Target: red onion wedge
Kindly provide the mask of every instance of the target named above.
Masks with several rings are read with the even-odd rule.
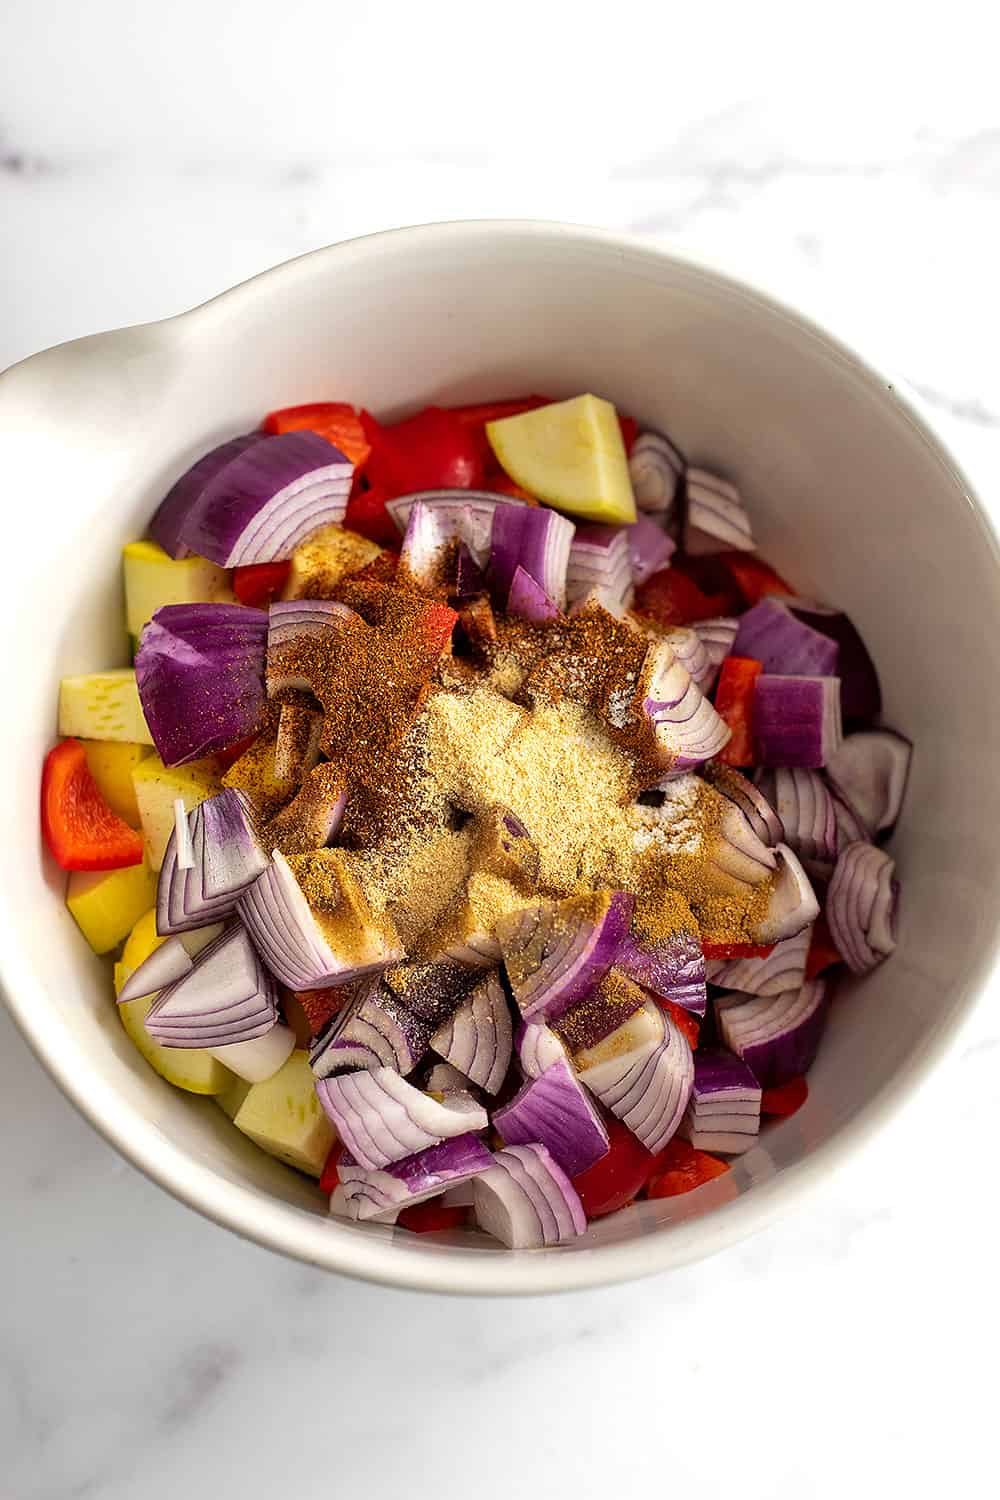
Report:
[[[833,799],[826,784],[817,771],[800,768],[776,768],[762,772],[758,783],[765,798],[775,808],[785,830],[785,841],[801,859],[822,864],[835,860],[837,844],[837,825]]]
[[[349,607],[337,601],[324,599],[297,599],[272,603],[268,617],[266,687],[269,695],[289,690],[312,692],[315,686],[310,661],[310,647],[304,643],[313,643],[317,659],[335,646],[345,630],[351,629],[360,617]]]
[[[615,1086],[623,1071],[643,1063],[663,1044],[666,1034],[666,1023],[664,1013],[651,998],[619,1028],[592,1047],[576,1053],[572,1060],[579,1076],[593,1094],[602,1097],[605,1090]]]
[[[717,791],[740,809],[754,833],[767,847],[772,848],[784,840],[784,830],[779,816],[758,787],[738,771],[714,760],[705,767],[704,775]]]
[[[188,814],[183,797],[176,797],[173,804],[174,824],[175,854],[178,868],[185,871],[194,868],[194,853],[188,821]]]
[[[762,884],[776,871],[778,864],[776,853],[756,835],[747,818],[735,802],[725,799],[718,834],[711,846],[711,863],[717,884],[736,887]]]
[[[159,991],[190,973],[193,967],[192,959],[178,936],[170,936],[154,950],[130,975],[117,994],[117,1004],[123,1004]]]
[[[173,559],[190,556],[192,550],[182,539],[189,516],[199,501],[204,489],[238,456],[261,441],[264,435],[256,432],[236,437],[209,451],[180,476],[156,511],[150,526],[150,535]]]
[[[662,1149],[677,1131],[688,1103],[694,1074],[692,1051],[686,1038],[670,1016],[663,1015],[663,1037],[653,1050],[632,1060],[628,1050],[596,1067],[581,1069],[579,1057],[576,1062],[581,1079],[611,1112],[654,1154]]]
[[[319,759],[323,717],[321,712],[301,703],[287,701],[281,704],[274,753],[274,772],[278,781],[301,783],[305,777],[316,765]]]
[[[257,1037],[270,1030],[277,1022],[276,990],[273,981],[261,964],[245,931],[237,925],[226,931],[201,952],[189,972],[161,991],[145,1018],[146,1031],[164,1046],[183,1048],[216,1048]]]
[[[759,660],[767,674],[784,676],[833,677],[837,675],[839,656],[838,644],[796,617],[787,603],[772,597],[765,597],[740,617],[739,626],[733,648],[733,654]]]
[[[689,674],[692,680],[701,692],[707,692],[709,685],[714,679],[716,672],[709,658],[708,652],[695,628],[677,627],[666,633],[663,637],[672,648],[676,658]]]
[[[648,939],[635,932],[626,936],[615,959],[616,967],[645,989],[700,1016],[705,1014],[707,1002],[705,961],[699,938],[691,932],[679,931],[664,939]]]
[[[862,821],[867,831],[872,834],[892,827],[898,817],[906,788],[912,751],[912,743],[890,730],[875,730],[848,735],[839,748],[827,761],[826,773],[836,789]]]
[[[523,508],[527,502],[517,497],[483,490],[441,489],[414,493],[388,500],[385,504],[401,535],[405,535],[413,507],[418,502],[439,516],[441,528],[462,541],[479,567],[484,567],[489,556],[494,514],[498,507]]]
[[[586,1170],[608,1153],[608,1132],[598,1112],[587,1096],[568,1061],[560,1059],[551,1064],[539,1077],[528,1080],[508,1104],[493,1113],[492,1123],[507,1146],[540,1142],[571,1178]]]
[[[555,1019],[588,994],[609,969],[632,919],[633,897],[621,891],[603,891],[570,898],[558,903],[541,903],[500,918],[495,928],[514,996],[525,1019]]]
[[[213,1057],[246,1082],[253,1084],[266,1081],[279,1071],[295,1049],[297,1040],[291,1028],[279,1023],[262,1035],[226,1046],[216,1046],[208,1049]]]
[[[757,678],[754,700],[754,735],[756,760],[764,766],[822,768],[839,748],[842,740],[839,686],[839,678],[821,677],[763,675]]]
[[[560,611],[565,607],[567,568],[575,527],[567,518],[547,508],[524,506],[498,506],[494,512],[490,555],[490,579],[496,598],[503,602],[507,600],[517,567],[521,566]]]
[[[192,868],[182,870],[176,857],[176,833],[170,835],[158,879],[157,898],[157,930],[161,936],[188,931],[233,914],[240,896],[266,868],[268,861],[262,845],[253,807],[244,792],[236,789],[226,789],[200,804],[186,816],[193,858]]]
[[[633,446],[629,458],[630,477],[637,505],[641,511],[668,516],[674,505],[678,489],[685,473],[685,460],[673,443],[663,435],[650,431],[640,434]]]
[[[643,1008],[649,997],[647,992],[617,968],[612,968],[585,999],[579,1001],[552,1024],[555,1030],[570,1052],[577,1054],[594,1048],[606,1038],[617,1031]]]
[[[338,1174],[343,1187],[350,1216],[361,1221],[392,1222],[402,1208],[411,1207],[456,1188],[493,1166],[493,1155],[474,1133],[470,1132],[431,1146],[382,1169],[365,1168],[348,1155],[342,1156],[338,1164]]]
[[[640,512],[637,520],[624,528],[628,537],[628,551],[631,568],[631,582],[637,587],[668,565],[670,558],[676,550],[676,544],[657,521]],[[631,590],[627,602],[631,604]]]
[[[711,670],[711,674],[706,683],[699,682],[705,691],[713,682],[726,656],[732,653],[739,624],[738,618],[730,616],[720,616],[692,623],[692,628],[699,637],[705,649]]]
[[[723,1049],[698,1051],[695,1057],[694,1080],[688,1106],[678,1134],[698,1150],[734,1155],[741,1154],[755,1144],[759,1133],[762,1089],[753,1072],[741,1058]]]
[[[518,565],[515,570],[506,601],[505,612],[510,616],[524,619],[530,623],[540,624],[559,618],[559,610],[541,586],[524,568]]]
[[[537,1078],[550,1066],[558,1060],[568,1058],[568,1052],[561,1038],[543,1022],[524,1022],[517,1031],[515,1041],[521,1070],[526,1078]]]
[[[488,1093],[496,1094],[507,1075],[513,1048],[513,1029],[507,999],[497,974],[491,973],[479,982],[450,1018],[429,1039],[434,1051]]]
[[[759,944],[775,943],[793,937],[811,925],[819,914],[819,905],[808,877],[800,861],[787,845],[779,843],[775,850],[778,867],[771,890],[767,914],[756,929],[755,938]]]
[[[579,1196],[566,1174],[542,1144],[513,1145],[495,1154],[492,1167],[474,1178],[475,1212],[478,1226],[511,1249],[535,1249],[564,1242],[585,1232],[586,1218]]]
[[[264,705],[264,670],[267,617],[264,612],[238,605],[201,603],[162,606],[144,628],[135,661],[136,681],[143,712],[157,751],[165,765],[172,766],[205,756],[250,736],[258,730]]]
[[[567,598],[571,604],[595,590],[607,597],[623,612],[630,605],[633,592],[633,579],[630,558],[629,528],[598,525],[582,525],[577,527],[571,544],[567,569]],[[654,523],[647,522],[656,530]]]
[[[290,989],[301,990],[347,984],[402,960],[403,953],[394,930],[385,919],[377,922],[338,850],[322,850],[310,855],[285,857],[276,851],[268,868],[239,899],[238,911],[270,971]],[[326,887],[323,912],[315,914],[297,878],[297,871],[308,881],[314,878]]]
[[[310,1049],[310,1064],[317,1077],[327,1077],[338,1071],[390,1067],[403,1075],[411,1073],[428,1049],[432,1026],[407,1010],[375,975],[358,982],[353,1000],[314,1041]]]
[[[870,843],[849,843],[840,853],[828,891],[825,912],[834,942],[853,974],[863,974],[872,970],[895,950],[895,929],[898,900],[898,885],[894,878],[895,863],[885,851]]]
[[[750,522],[738,489],[729,482],[704,469],[688,466],[686,480],[686,509],[684,535],[684,549],[691,556],[710,554],[724,549],[754,551],[755,547]]]
[[[795,599],[788,601],[788,607],[797,619],[837,643],[839,651],[836,671],[841,680],[841,703],[844,719],[852,721],[872,721],[881,713],[881,690],[875,666],[861,637],[848,616],[837,610],[815,603]]]
[[[410,1012],[431,1024],[432,1031],[452,1017],[482,976],[481,967],[464,964],[445,955],[440,955],[427,962],[400,965],[389,970],[385,976],[385,983]]]
[[[412,1086],[392,1068],[382,1067],[318,1080],[316,1087],[320,1102],[351,1154],[361,1166],[373,1169],[387,1166],[448,1139],[488,1127],[487,1113],[466,1095],[448,1094],[440,1101]]]
[[[470,600],[487,590],[487,582],[484,570],[477,562],[465,542],[459,544],[456,558],[455,579],[455,594],[459,600]]]
[[[714,985],[751,994],[769,996],[798,988],[804,983],[806,962],[811,939],[811,927],[807,927],[794,936],[777,942],[766,957],[709,960],[706,966],[708,981]]]
[[[342,773],[333,762],[322,762],[308,772],[295,796],[268,821],[263,831],[266,847],[279,850],[283,854],[305,854],[331,845],[340,827],[347,802],[347,792]]]
[[[180,504],[173,490],[152,522],[153,533],[178,534],[177,546],[226,568],[288,559],[297,545],[322,527],[343,522],[354,471],[351,462],[322,436],[303,429],[276,436],[261,434],[237,450],[200,485],[192,481],[186,493],[189,504],[183,519],[179,519]]]
[[[805,1074],[815,1058],[825,1024],[827,1011],[826,982],[816,978],[798,988],[774,996],[722,995],[716,1002],[718,1028],[724,1044],[748,1065],[762,1088],[774,1087]]]
[[[730,738],[730,730],[696,685],[668,642],[662,640],[649,644],[633,697],[622,689],[611,688],[605,714],[613,728],[626,729],[635,722],[644,725],[649,744],[650,757],[675,776],[693,770],[718,753]]]
[[[854,807],[840,793],[838,789],[832,787],[835,819],[837,827],[837,848],[838,852],[850,842],[872,842],[871,834]]]
[[[426,1080],[426,1091],[430,1093],[463,1093],[471,1096],[470,1080],[455,1067],[442,1061],[431,1067]]]

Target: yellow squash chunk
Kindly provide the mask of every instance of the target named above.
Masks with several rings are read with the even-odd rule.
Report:
[[[170,834],[174,826],[174,799],[181,797],[188,812],[222,788],[216,761],[212,759],[191,762],[177,767],[165,767],[158,755],[150,754],[133,769],[132,778],[149,863],[154,870],[159,870]]]
[[[68,879],[66,904],[94,952],[102,954],[114,949],[125,937],[156,897],[156,878],[146,863],[104,872],[71,872]]]
[[[486,424],[487,437],[505,473],[531,494],[562,511],[597,523],[626,524],[636,521],[636,507],[622,435],[614,406],[601,398],[588,394]]]
[[[60,685],[58,731],[60,735],[80,738],[152,745],[153,741],[143,715],[136,684],[135,672],[131,667],[63,679]]]
[[[334,1129],[320,1106],[315,1090],[315,1082],[305,1050],[295,1050],[277,1073],[265,1081],[251,1086],[234,1119],[236,1127],[270,1154],[307,1173],[318,1178],[336,1137]]]
[[[133,828],[140,827],[140,819],[132,775],[133,770],[150,754],[150,747],[144,744],[113,741],[84,741],[84,747],[87,764],[103,797],[113,811]]]
[[[381,554],[382,549],[375,543],[356,533],[336,525],[330,525],[319,530],[294,550],[291,560],[291,569],[282,594],[283,599],[318,598],[332,597],[336,586],[342,578],[358,571]]]
[[[155,542],[140,541],[126,544],[122,552],[126,626],[129,635],[139,638],[143,627],[161,605],[216,601],[228,586],[227,571],[198,556],[174,560]]]
[[[277,777],[275,769],[276,734],[265,732],[260,734],[250,747],[233,764],[222,777],[222,785],[227,788],[234,788],[244,791],[252,800],[262,818],[268,819],[298,791],[299,782],[293,777]]]
[[[231,1072],[208,1053],[199,1049],[167,1048],[155,1041],[145,1030],[145,1018],[156,997],[152,994],[118,1006],[118,1013],[125,1031],[137,1049],[158,1074],[177,1087],[196,1094],[221,1096],[235,1081]],[[155,909],[146,913],[136,924],[126,944],[121,960],[114,968],[114,988],[117,995],[134,969],[164,940],[155,933]]]
[[[228,1084],[225,1090],[215,1096],[215,1101],[231,1120],[234,1119],[253,1085],[234,1074],[230,1074],[232,1082]]]

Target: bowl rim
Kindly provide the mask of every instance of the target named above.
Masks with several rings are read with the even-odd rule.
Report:
[[[62,1028],[48,1032],[35,1018],[44,1014],[45,994],[0,912],[0,991],[25,1041],[71,1103],[117,1151],[176,1199],[248,1240],[311,1265],[376,1284],[439,1293],[507,1296],[577,1290],[638,1279],[709,1256],[752,1234],[802,1201],[913,1100],[934,1069],[958,1044],[1000,954],[1000,912],[972,970],[955,1014],[930,1034],[896,1074],[851,1119],[801,1161],[702,1217],[680,1221],[662,1233],[640,1233],[625,1243],[572,1251],[484,1253],[473,1248],[408,1246],[404,1255],[389,1238],[317,1215],[228,1180],[172,1142],[144,1116],[138,1117],[106,1080],[80,1072],[75,1044]],[[162,336],[237,313],[241,303],[275,283],[310,275],[329,262],[370,255],[389,240],[448,244],[451,253],[484,238],[566,243],[627,255],[632,262],[672,266],[689,278],[750,302],[811,336],[903,416],[964,498],[1000,572],[1000,539],[975,488],[934,426],[922,403],[901,383],[790,304],[705,259],[678,253],[639,237],[577,224],[540,220],[477,219],[404,226],[357,237],[313,250],[265,270],[194,308],[141,328],[160,330]]]

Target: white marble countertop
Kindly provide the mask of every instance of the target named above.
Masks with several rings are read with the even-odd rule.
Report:
[[[0,24],[0,367],[54,341],[175,312],[276,261],[354,233],[406,222],[475,215],[565,218],[633,230],[722,263],[788,297],[914,383],[986,495],[1000,493],[1000,366],[995,283],[1000,257],[1000,109],[995,100],[995,55],[972,4],[957,3],[916,31],[912,6],[843,4],[829,14],[789,3],[714,7],[681,23],[677,7],[453,4],[354,6],[180,0],[156,9],[117,0],[7,0]],[[133,1172],[76,1116],[0,1016],[0,1271],[0,1500],[174,1500],[178,1496],[482,1496],[692,1494],[707,1500],[874,1495],[885,1481],[914,1498],[981,1488],[993,1465],[997,1204],[993,1152],[998,993],[985,997],[959,1050],[906,1113],[803,1214],[704,1264],[632,1288],[521,1303],[453,1302],[357,1286],[275,1258],[199,1220]]]

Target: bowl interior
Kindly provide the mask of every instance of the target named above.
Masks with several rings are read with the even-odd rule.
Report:
[[[9,731],[0,750],[7,786],[17,787],[0,881],[2,969],[9,1000],[29,1038],[75,1100],[140,1165],[195,1205],[267,1243],[321,1264],[404,1284],[481,1291],[540,1290],[636,1275],[699,1254],[752,1227],[899,1099],[948,1038],[993,957],[1000,795],[984,761],[1000,736],[998,695],[982,688],[1000,674],[1000,592],[995,545],[955,468],[890,387],[824,335],[774,304],[720,277],[611,237],[551,226],[459,225],[400,232],[325,250],[260,278],[180,320],[50,351],[0,379],[0,425],[23,571],[14,592],[19,651],[8,667]],[[247,1144],[212,1103],[182,1095],[151,1074],[118,1027],[106,963],[91,957],[61,903],[61,878],[41,855],[35,793],[41,756],[52,741],[58,677],[122,661],[118,546],[141,532],[167,485],[205,447],[256,424],[268,408],[328,396],[394,414],[421,403],[512,395],[531,389],[564,396],[594,390],[673,438],[690,457],[737,479],[746,495],[761,551],[806,594],[844,606],[864,634],[882,675],[886,719],[917,745],[906,807],[892,844],[903,886],[899,952],[876,974],[840,990],[804,1109],[740,1160],[731,1173],[684,1198],[637,1206],[595,1226],[581,1242],[545,1254],[511,1255],[483,1238],[425,1239],[330,1221],[316,1187]]]

